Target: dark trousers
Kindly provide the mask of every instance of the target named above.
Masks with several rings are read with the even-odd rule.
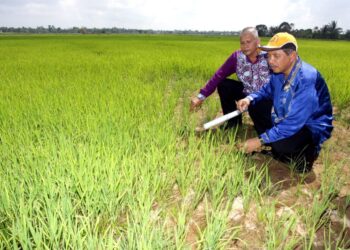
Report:
[[[293,135],[287,138],[267,144],[267,146],[271,146],[272,150],[272,154],[274,158],[285,163],[292,164],[295,171],[300,173],[305,172],[309,172],[312,168],[313,163],[318,158],[317,148],[313,141],[311,132],[305,125],[303,128]],[[254,125],[259,135],[272,127],[271,117],[269,122],[263,120],[257,119],[254,120]],[[257,102],[254,106],[265,105],[261,102]],[[271,116],[271,107],[270,111],[267,115]],[[261,116],[265,117],[264,115]]]
[[[294,168],[295,172],[309,172],[312,168],[314,162],[318,156],[316,147],[313,142],[312,138],[312,134],[308,128],[304,126],[300,131],[290,137],[268,144],[271,146],[272,150],[273,157],[281,161],[289,164],[291,163]]]
[[[312,135],[308,128],[304,127],[301,130],[292,136],[266,145],[271,146],[273,157],[285,163],[294,163],[295,169],[298,172],[307,172],[311,170],[313,163],[317,158],[317,151],[312,139]],[[243,92],[243,83],[230,79],[224,79],[218,86],[218,91],[220,98],[222,108],[225,115],[236,110],[236,101],[246,97],[246,96]],[[255,129],[259,135],[265,132],[273,126],[271,119],[271,114],[272,102],[263,100],[254,105],[250,105],[248,109],[249,114],[254,123]],[[230,128],[242,124],[242,115],[231,119],[227,123],[226,127]]]
[[[230,79],[224,79],[218,86],[218,91],[220,98],[222,109],[224,114],[226,114],[237,110],[236,101],[237,101],[246,97],[246,95],[243,91],[244,88],[242,83],[238,81]],[[266,131],[266,127],[272,127],[271,119],[271,115],[272,101],[263,101],[258,105],[250,105],[248,109],[249,114],[254,123],[254,127],[258,134],[261,134]],[[235,127],[242,124],[242,114],[236,117],[229,120],[226,125],[226,128],[230,128]]]

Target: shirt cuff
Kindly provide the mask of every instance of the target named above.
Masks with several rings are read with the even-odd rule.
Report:
[[[246,98],[250,100],[252,102],[254,99],[252,96],[248,95]]]
[[[259,136],[259,137],[262,144],[265,144],[269,142],[269,137],[266,132],[262,134]]]

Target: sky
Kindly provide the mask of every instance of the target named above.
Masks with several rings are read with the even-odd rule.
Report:
[[[0,0],[0,26],[17,27],[34,27],[52,25],[63,28],[79,27],[98,28],[109,28],[113,27],[133,29],[144,29],[165,30],[238,31],[247,26],[255,26],[259,24],[264,24],[268,26],[277,26],[283,22],[293,23],[295,29],[302,29],[320,27],[334,20],[345,31],[350,29],[350,0],[225,0]]]

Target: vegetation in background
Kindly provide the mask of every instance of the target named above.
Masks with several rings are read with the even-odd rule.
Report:
[[[188,30],[163,30],[141,29],[129,29],[117,27],[107,28],[96,28],[80,27],[64,28],[56,27],[52,25],[48,25],[47,27],[39,26],[35,28],[29,27],[0,27],[0,32],[9,33],[45,34],[50,33],[63,34],[61,33],[76,34],[167,34],[208,35],[218,35],[222,36],[225,35],[229,36],[234,35],[239,35],[239,31],[210,31]],[[338,26],[336,21],[332,20],[331,22],[321,27],[316,26],[312,28],[302,29],[296,29],[293,23],[283,22],[277,26],[272,26],[268,27],[264,24],[258,24],[256,27],[260,36],[270,36],[270,37],[279,32],[290,32],[298,38],[330,39],[341,39],[350,40],[350,30],[344,30]]]

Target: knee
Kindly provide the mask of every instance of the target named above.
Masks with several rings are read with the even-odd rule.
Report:
[[[295,145],[285,145],[283,144],[278,141],[270,144],[271,147],[273,152],[277,155],[288,155],[292,154],[296,152],[296,150],[293,146]]]
[[[219,93],[220,94],[225,92],[225,90],[231,86],[229,85],[233,83],[230,82],[230,79],[224,79],[224,80],[220,82],[217,88],[217,89]]]

